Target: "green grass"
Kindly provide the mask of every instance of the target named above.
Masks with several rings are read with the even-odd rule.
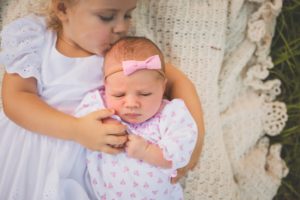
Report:
[[[279,78],[282,82],[282,93],[277,99],[284,102],[287,104],[288,115],[289,117],[286,126],[281,134],[275,137],[271,138],[272,143],[279,143],[277,142],[283,143],[282,156],[290,170],[288,176],[282,180],[282,183],[274,199],[277,200],[300,200],[300,19],[300,0],[284,0],[282,11],[277,20],[277,23],[275,35],[273,39],[271,54],[275,66],[271,71],[271,77]]]

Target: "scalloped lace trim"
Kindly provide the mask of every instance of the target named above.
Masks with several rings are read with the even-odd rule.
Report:
[[[250,16],[248,24],[247,38],[256,45],[255,56],[254,60],[246,74],[244,84],[251,88],[264,98],[265,103],[263,105],[263,109],[265,109],[265,114],[263,127],[265,132],[269,135],[276,135],[280,133],[284,127],[287,120],[287,112],[285,104],[281,102],[275,101],[276,96],[281,93],[280,87],[281,85],[281,81],[277,79],[269,80],[265,80],[269,75],[269,70],[274,67],[270,56],[268,56],[272,40],[274,30],[271,24],[274,24],[274,19],[280,13],[282,5],[282,0],[275,0],[271,2],[267,1],[257,0],[253,0],[251,2],[262,3],[258,10]]]

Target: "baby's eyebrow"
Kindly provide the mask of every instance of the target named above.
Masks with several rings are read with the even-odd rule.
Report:
[[[141,90],[137,90],[137,92],[142,93],[148,93],[153,92],[151,90],[147,89],[143,89]]]
[[[114,90],[110,91],[110,93],[124,93],[124,91],[117,90]]]

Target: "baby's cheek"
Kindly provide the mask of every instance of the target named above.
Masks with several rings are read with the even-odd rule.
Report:
[[[106,102],[107,109],[108,108],[114,109],[117,113],[118,111],[118,114],[121,110],[122,106],[122,102],[120,101],[118,101],[111,99],[108,98]]]

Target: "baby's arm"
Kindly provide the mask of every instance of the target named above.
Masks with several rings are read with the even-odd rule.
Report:
[[[166,68],[166,75],[168,79],[167,95],[171,98],[179,98],[183,100],[188,108],[193,117],[196,122],[198,129],[198,137],[197,142],[190,161],[188,165],[184,168],[178,171],[178,175],[175,181],[176,181],[190,169],[193,169],[197,163],[199,159],[203,144],[204,134],[205,130],[204,129],[203,115],[200,100],[197,94],[196,89],[192,82],[180,71],[173,66],[167,63]]]
[[[128,139],[124,135],[125,129],[125,125],[107,124],[103,124],[101,120],[112,115],[113,112],[106,110],[97,111],[80,118],[76,118],[70,115],[65,114],[53,108],[40,99],[37,92],[37,81],[33,78],[27,78],[25,79],[16,74],[8,74],[6,73],[3,79],[2,88],[3,108],[6,115],[17,124],[31,131],[42,134],[66,140],[72,140],[77,142],[88,148],[109,153],[118,153],[120,149],[113,148],[109,145],[117,145],[122,144]]]
[[[172,161],[166,160],[163,155],[162,151],[157,145],[149,143],[148,141],[141,137],[136,135],[130,134],[128,137],[128,141],[126,144],[126,151],[129,157],[131,157],[137,159],[142,160],[152,165],[153,165],[164,168],[171,168],[172,166]]]

